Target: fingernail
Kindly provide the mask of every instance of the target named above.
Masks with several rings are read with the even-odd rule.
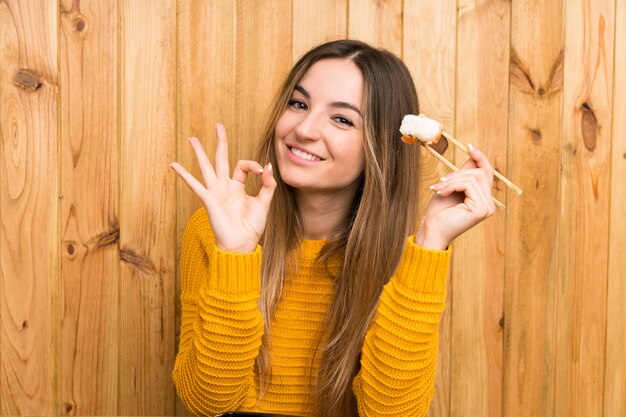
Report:
[[[270,162],[268,165],[268,170],[271,172],[273,168],[272,169],[272,165]]]
[[[434,191],[436,187],[434,186],[436,185],[431,185],[430,184],[429,189]]]
[[[264,169],[263,171],[263,168],[260,168],[258,169],[257,170],[258,173],[263,173]]]
[[[440,181],[444,182],[447,181],[447,178],[444,176],[440,178]]]
[[[475,147],[471,144],[468,144],[467,146],[469,150],[473,150],[474,148]]]

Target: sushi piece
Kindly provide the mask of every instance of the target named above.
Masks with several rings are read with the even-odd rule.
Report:
[[[400,129],[401,136],[402,141],[409,144],[413,144],[419,141],[425,144],[431,145],[437,143],[442,136],[443,126],[440,122],[420,114],[421,115],[408,115],[404,116]]]

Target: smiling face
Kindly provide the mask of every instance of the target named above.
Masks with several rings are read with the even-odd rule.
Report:
[[[364,149],[363,145],[364,123],[362,115],[363,101],[363,77],[359,68],[350,59],[324,59],[313,64],[296,86],[286,109],[276,124],[274,144],[278,167],[282,180],[302,193],[315,193],[342,194],[351,199],[357,188],[364,164]]]

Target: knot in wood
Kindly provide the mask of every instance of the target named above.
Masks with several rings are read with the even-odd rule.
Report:
[[[438,142],[431,145],[431,146],[435,151],[441,155],[447,150],[448,146],[448,142],[446,138],[442,136]]]
[[[597,137],[598,123],[594,112],[591,108],[587,102],[582,104],[580,109],[582,113],[581,122],[581,128],[583,140],[585,146],[590,152],[594,151],[597,145]]]
[[[74,415],[74,408],[73,404],[69,403],[66,402],[64,405],[64,410],[67,416],[68,415]]]
[[[78,255],[78,253],[77,242],[73,241],[66,241],[64,242],[65,248],[65,257],[70,260],[75,259]]]
[[[541,131],[537,129],[530,129],[531,137],[533,143],[538,144],[541,142],[542,136]]]
[[[37,76],[28,70],[21,69],[17,72],[14,78],[14,84],[19,88],[32,92],[39,90],[43,85],[39,80]]]
[[[73,24],[75,31],[80,32],[81,32],[85,29],[86,25],[86,19],[82,16],[78,16],[73,19]]]

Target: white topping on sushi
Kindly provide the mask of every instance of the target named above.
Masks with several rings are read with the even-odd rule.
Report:
[[[416,139],[424,143],[429,144],[437,143],[441,136],[443,129],[443,125],[437,121],[420,114],[421,115],[407,115],[403,118],[400,130],[403,136],[406,136],[412,139]]]

